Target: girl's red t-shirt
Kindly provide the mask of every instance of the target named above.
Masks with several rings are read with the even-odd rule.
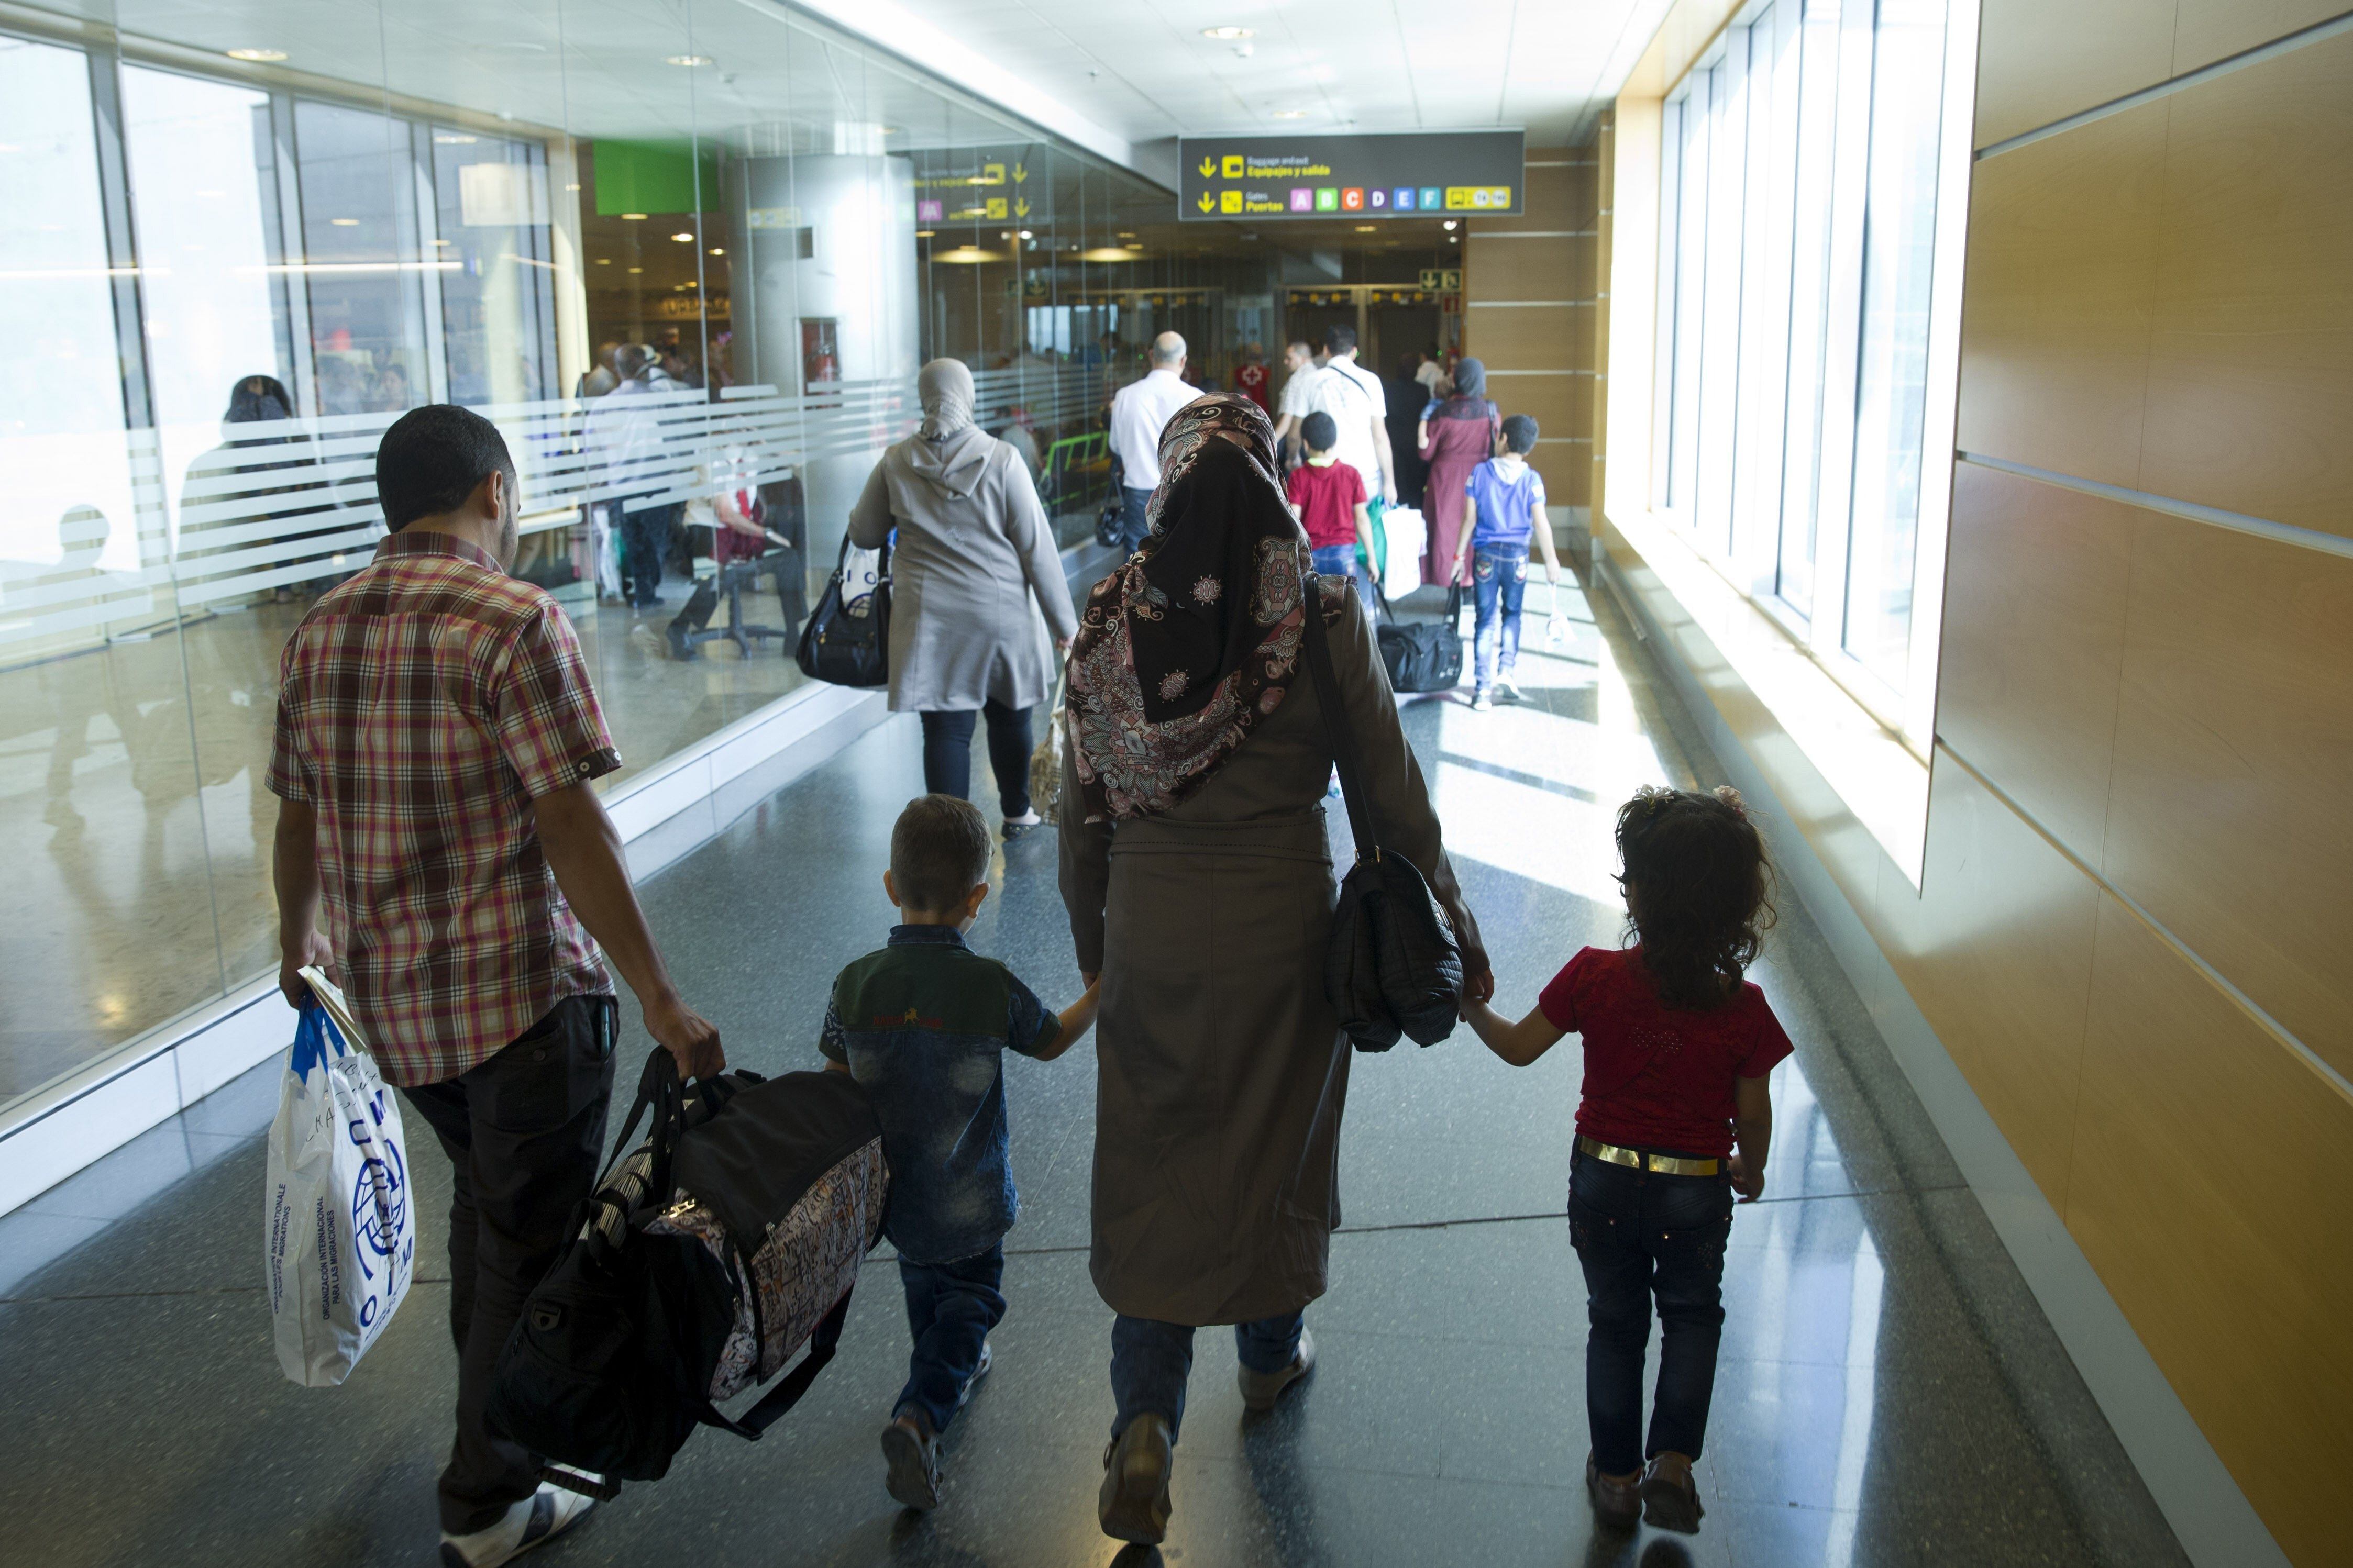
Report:
[[[1660,1001],[1639,950],[1581,950],[1544,989],[1537,1005],[1555,1027],[1583,1036],[1585,1071],[1577,1129],[1580,1134],[1624,1147],[1724,1158],[1733,1151],[1734,1079],[1762,1077],[1794,1049],[1757,985],[1744,981],[1736,995],[1719,1008],[1701,1012],[1671,1007]]]

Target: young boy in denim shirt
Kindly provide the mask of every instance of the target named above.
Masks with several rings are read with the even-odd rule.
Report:
[[[1490,710],[1498,691],[1506,701],[1518,701],[1521,695],[1510,677],[1515,668],[1531,537],[1541,549],[1550,584],[1557,591],[1559,565],[1547,516],[1543,479],[1525,459],[1538,438],[1538,423],[1530,416],[1513,415],[1501,422],[1502,452],[1473,469],[1467,485],[1469,517],[1461,531],[1452,580],[1460,581],[1464,555],[1472,556],[1476,609],[1474,710]]]
[[[963,940],[987,893],[990,833],[978,810],[965,800],[934,793],[910,802],[895,825],[884,890],[901,912],[885,947],[847,966],[835,982],[819,1046],[833,1070],[848,1071],[867,1089],[881,1128],[892,1188],[884,1234],[897,1249],[913,1346],[908,1378],[881,1436],[890,1494],[906,1507],[928,1510],[939,1502],[938,1438],[991,1362],[987,1334],[1005,1314],[1002,1238],[1018,1216],[1018,1198],[1008,1163],[1008,1137],[1000,1053],[1008,1048],[1044,1061],[1061,1055],[1091,1028],[1098,1006],[1095,988],[1057,1016],[1001,963],[970,952]]]

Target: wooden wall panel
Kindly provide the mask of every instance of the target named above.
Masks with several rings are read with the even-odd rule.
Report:
[[[2172,72],[2177,0],[2073,0],[2055,5],[2047,0],[1984,0],[1981,11],[1975,142],[1979,148],[2044,126],[2073,114],[2165,80]]]
[[[2353,924],[2353,815],[2344,810],[2353,752],[2353,561],[2153,512],[2137,518],[2105,864],[2106,876],[2316,1052],[2353,1074],[2353,965],[2346,956]]]
[[[1590,341],[1590,321],[1580,324],[1574,318],[1590,313],[1590,306],[1481,303],[1466,301],[1464,338],[1465,353],[1479,358],[1492,369],[1585,369]]]
[[[1978,163],[1974,176],[1966,276],[1957,444],[1961,449],[2129,487],[2138,479],[2142,407],[2154,299],[2168,103],[2163,100]]]
[[[2105,823],[2136,510],[2116,502],[1964,462],[1955,467],[1937,723],[1938,736],[2088,863],[2097,866]]]
[[[2085,1038],[2080,1109],[2064,1220],[2143,1341],[2290,1559],[2307,1565],[2345,1562],[2345,1519],[2353,1496],[2353,1339],[2345,1332],[2344,1301],[2353,1294],[2353,1206],[2335,1200],[2332,1175],[2353,1143],[2353,1108],[2111,897],[2103,894]]]
[[[2292,524],[2353,536],[2353,36],[2338,36],[2228,73],[2173,94],[2148,384],[2145,450],[2137,489]]]
[[[1591,298],[1570,291],[1568,254],[1572,245],[1590,245],[1590,240],[1492,238],[1473,236],[1465,265],[1464,299],[1475,329],[1481,303],[1487,301],[1557,300]]]
[[[2345,10],[2343,0],[2179,0],[2172,74],[2180,75],[2328,19]]]
[[[1905,984],[2053,1207],[2064,1212],[2099,891],[2097,885],[1946,753],[1935,759],[1924,881],[1915,910],[1887,910],[1898,946],[1889,955]]]

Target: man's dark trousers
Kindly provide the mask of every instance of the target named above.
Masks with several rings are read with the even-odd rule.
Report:
[[[613,995],[567,997],[501,1050],[459,1078],[401,1091],[438,1135],[455,1169],[449,1221],[450,1326],[459,1354],[457,1441],[438,1483],[441,1529],[454,1535],[487,1529],[537,1489],[538,1458],[490,1431],[484,1420],[497,1358],[528,1296],[560,1254],[575,1206],[591,1192],[604,1152],[618,1008]]]

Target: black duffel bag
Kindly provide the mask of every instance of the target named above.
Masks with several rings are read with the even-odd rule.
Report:
[[[1460,942],[1420,871],[1405,857],[1382,846],[1356,741],[1330,658],[1317,578],[1307,580],[1305,637],[1307,661],[1330,735],[1356,846],[1356,861],[1342,881],[1327,955],[1326,992],[1351,1042],[1360,1050],[1387,1050],[1404,1034],[1425,1047],[1451,1035],[1460,1016],[1463,968]]]
[[[800,670],[811,679],[847,687],[871,688],[888,685],[891,604],[890,543],[882,545],[876,583],[871,593],[854,599],[845,598],[848,556],[851,544],[845,534],[835,569],[818,605],[803,627],[796,653]]]
[[[659,1480],[699,1424],[754,1438],[796,1405],[836,1352],[861,1256],[879,1239],[887,1184],[879,1126],[860,1088],[842,1074],[795,1073],[772,1080],[744,1071],[681,1087],[668,1051],[655,1048],[619,1142],[624,1150],[649,1110],[654,1119],[648,1142],[620,1157],[579,1212],[573,1240],[530,1296],[500,1355],[486,1415],[491,1427],[543,1458],[542,1479],[606,1499],[625,1480]],[[730,1418],[714,1403],[773,1377],[776,1383],[750,1410]],[[807,1353],[786,1373],[783,1365],[805,1345]]]
[[[1465,658],[1459,626],[1462,593],[1459,584],[1449,587],[1445,616],[1441,622],[1397,622],[1385,595],[1375,595],[1381,612],[1376,629],[1377,643],[1394,691],[1421,693],[1451,690],[1460,681]]]

